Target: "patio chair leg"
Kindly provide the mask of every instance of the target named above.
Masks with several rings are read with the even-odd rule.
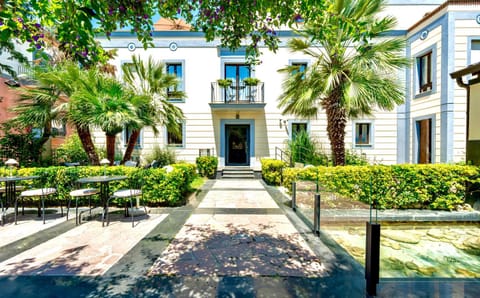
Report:
[[[17,211],[18,203],[18,199],[15,199],[14,208],[14,220],[16,226],[17,223]]]
[[[68,222],[69,215],[69,211],[71,203],[71,196],[67,203],[66,219]]]
[[[43,224],[45,224],[45,199],[42,195],[41,202],[42,200],[42,212]]]
[[[130,200],[130,204],[131,210],[130,210],[132,222],[132,229],[134,226],[134,218],[133,205],[133,201],[131,197]]]
[[[75,219],[76,221],[76,225],[79,225],[81,222],[81,216],[79,220],[78,215],[78,196],[75,201],[75,205],[76,215]]]

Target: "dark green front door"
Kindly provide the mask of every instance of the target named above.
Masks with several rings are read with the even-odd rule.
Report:
[[[250,157],[249,156],[249,150],[250,142],[249,144],[250,132],[250,125],[226,125],[226,165],[231,166],[248,166]]]

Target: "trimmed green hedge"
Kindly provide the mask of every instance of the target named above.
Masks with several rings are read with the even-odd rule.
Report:
[[[143,199],[148,206],[177,206],[185,203],[185,197],[190,191],[190,184],[196,177],[196,165],[183,163],[184,164],[173,164],[170,172],[164,168],[151,168],[143,170]],[[47,178],[48,184],[57,188],[59,198],[64,200],[68,199],[69,192],[75,185],[75,181],[79,178],[91,176],[110,175],[125,175],[129,178],[138,178],[138,168],[121,166],[107,167],[79,166],[81,167],[59,167],[37,168],[22,168],[14,171],[18,176],[43,175]],[[110,182],[110,192],[123,188],[128,188],[129,179],[124,180]],[[23,185],[35,187],[43,186],[41,180],[38,179],[29,181],[22,181]],[[4,168],[0,170],[0,176],[9,176],[9,170]]]
[[[395,209],[405,209],[409,208],[426,209],[451,210],[464,203],[467,191],[466,185],[480,183],[480,168],[472,166],[437,164],[433,165],[398,165],[386,166],[380,165],[362,166],[326,167],[312,167],[300,169],[294,168],[283,168],[283,185],[290,190],[292,181],[303,180],[317,181],[322,188],[365,203],[369,203],[371,198],[376,201],[378,208]]]
[[[282,182],[282,170],[288,165],[284,162],[279,160],[269,159],[261,159],[262,171],[262,176],[265,182],[270,185],[280,185]]]
[[[196,165],[198,169],[199,174],[203,177],[205,177],[214,178],[215,176],[218,164],[218,158],[213,156],[202,156],[196,158]]]

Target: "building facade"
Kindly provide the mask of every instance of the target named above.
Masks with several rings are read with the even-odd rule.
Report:
[[[280,150],[286,149],[286,143],[300,130],[306,130],[326,151],[330,150],[326,129],[326,116],[321,114],[315,119],[302,119],[283,114],[277,107],[284,77],[278,70],[288,65],[296,64],[303,68],[313,62],[308,56],[291,52],[286,45],[287,41],[295,35],[290,31],[278,31],[281,43],[277,53],[262,49],[261,64],[253,66],[247,64],[244,47],[234,51],[222,47],[218,41],[206,42],[202,32],[189,32],[187,26],[160,20],[153,36],[154,47],[145,50],[131,32],[114,32],[109,39],[98,37],[103,47],[117,50],[117,56],[111,63],[116,66],[118,78],[122,76],[121,65],[132,61],[132,55],[137,55],[146,60],[150,55],[156,60],[164,62],[169,73],[177,75],[181,82],[176,88],[186,93],[186,98],[175,98],[173,91],[170,100],[183,110],[185,116],[180,137],[169,133],[166,128],[160,128],[161,133],[155,136],[149,128],[142,130],[136,154],[145,157],[157,146],[175,149],[178,159],[192,162],[201,154],[209,153],[219,157],[219,167],[232,166],[248,166],[259,170],[261,158],[278,156]],[[395,16],[398,21],[397,27],[384,37],[403,36],[408,41],[404,54],[412,60],[411,67],[399,73],[398,77],[405,87],[405,102],[392,111],[376,111],[372,117],[349,120],[346,133],[346,148],[367,157],[370,162],[387,164],[404,163],[448,163],[465,161],[466,141],[466,91],[455,83],[448,75],[480,60],[480,1],[438,0],[411,1],[406,0],[389,0],[387,9],[382,14]],[[117,140],[118,150],[124,150],[128,133],[126,130]],[[95,134],[95,142],[101,146],[105,143],[104,134],[98,130]],[[227,85],[218,79],[230,79],[231,83]],[[247,83],[246,78],[255,78],[259,81]]]

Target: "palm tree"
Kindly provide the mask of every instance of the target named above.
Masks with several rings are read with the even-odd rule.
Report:
[[[375,108],[390,110],[403,101],[404,93],[396,75],[400,68],[408,67],[409,61],[400,54],[405,45],[404,38],[382,38],[382,34],[394,28],[395,20],[390,17],[378,18],[377,14],[385,7],[385,0],[327,0],[327,10],[306,26],[304,31],[298,33],[305,38],[294,38],[289,43],[291,49],[313,57],[314,62],[303,71],[294,66],[287,67],[279,71],[289,74],[283,83],[283,92],[279,100],[279,107],[283,109],[282,113],[305,117],[315,117],[324,108],[327,118],[327,130],[335,165],[345,165],[345,131],[347,120],[362,115],[370,115]]]
[[[137,107],[141,107],[146,105],[148,98],[141,95],[136,95],[133,91],[126,87],[112,76],[101,73],[95,69],[90,69],[76,92],[71,97],[71,101],[72,113],[78,116],[79,122],[85,125],[91,125],[99,127],[105,132],[106,138],[107,159],[113,164],[115,156],[115,147],[116,135],[121,132],[126,124],[139,127],[141,119],[137,115]]]
[[[57,121],[66,122],[72,124],[76,129],[82,144],[91,164],[98,165],[99,161],[92,139],[89,126],[91,124],[81,122],[77,115],[71,113],[69,97],[77,91],[79,82],[83,81],[85,74],[78,66],[72,63],[62,63],[53,68],[38,70],[35,71],[36,86],[32,86],[22,87],[22,91],[18,106],[12,109],[18,114],[12,121],[20,127],[43,127],[42,140],[45,143],[51,135],[51,125],[52,121]]]
[[[137,117],[140,121],[128,123],[127,126],[132,132],[129,137],[126,150],[122,162],[122,164],[131,159],[132,153],[141,130],[144,127],[151,127],[156,135],[158,133],[157,124],[164,125],[174,132],[180,133],[178,129],[178,122],[184,119],[183,111],[179,108],[168,101],[167,88],[178,84],[178,79],[174,76],[166,73],[164,64],[153,60],[151,55],[147,61],[142,61],[138,56],[132,56],[132,63],[122,65],[123,77],[124,82],[138,94],[149,98],[143,105],[136,106]],[[181,91],[177,91],[175,95],[179,97],[183,97],[186,95]]]

